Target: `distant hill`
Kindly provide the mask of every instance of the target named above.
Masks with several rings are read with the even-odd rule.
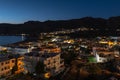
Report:
[[[51,20],[43,22],[37,21],[29,21],[22,24],[15,24],[1,23],[0,26],[0,34],[19,34],[24,33],[31,34],[35,34],[43,32],[47,32],[65,29],[71,29],[84,27],[89,29],[93,28],[95,30],[91,31],[82,32],[82,34],[84,33],[85,35],[89,35],[89,32],[92,36],[96,31],[96,34],[101,35],[103,34],[108,35],[117,35],[117,37],[120,33],[120,16],[116,16],[118,17],[111,17],[108,19],[98,18],[86,17],[78,19],[64,20],[51,21]]]

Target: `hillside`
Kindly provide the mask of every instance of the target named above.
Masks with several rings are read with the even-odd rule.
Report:
[[[37,21],[29,21],[22,24],[17,24],[1,23],[0,26],[0,34],[19,34],[23,33],[30,34],[35,34],[43,32],[47,32],[66,29],[70,29],[79,28],[83,27],[88,29],[88,31],[87,31],[78,32],[85,35],[90,35],[88,34],[92,35],[96,32],[97,35],[113,35],[118,36],[120,33],[120,16],[116,16],[118,17],[111,17],[108,19],[98,18],[86,17],[78,19],[64,20],[51,21],[51,20],[43,22]],[[92,28],[93,30],[91,31],[90,29]]]

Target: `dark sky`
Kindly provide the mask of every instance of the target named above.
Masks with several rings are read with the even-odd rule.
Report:
[[[0,0],[0,23],[22,23],[29,20],[37,20],[41,21],[50,20],[61,20],[72,19],[86,17],[86,16],[97,17],[108,18],[112,16],[120,16],[120,0]]]

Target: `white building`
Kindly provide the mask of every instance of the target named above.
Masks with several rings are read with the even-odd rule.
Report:
[[[96,52],[95,58],[96,56],[96,62],[99,63],[100,62],[101,63],[109,61],[108,60],[108,59],[104,57],[100,57]]]
[[[64,68],[64,63],[63,59],[60,58],[60,54],[52,53],[44,53],[46,54],[42,55],[40,60],[46,65],[46,69],[49,69],[52,74],[61,72]]]
[[[31,52],[32,48],[26,47],[17,47],[13,49],[14,52],[22,55],[26,53],[27,53]]]
[[[100,57],[95,48],[93,48],[93,54],[95,57],[97,63],[101,63],[106,62],[111,59],[108,57]]]
[[[25,54],[25,61],[24,61],[26,65],[25,67],[26,69],[27,70],[31,73],[35,72],[35,66],[38,61],[44,62],[43,63],[45,66],[46,71],[48,71],[53,75],[57,74],[58,73],[59,73],[64,70],[64,60],[60,58],[60,54],[58,53],[42,53],[44,54],[36,53],[27,53],[29,54]]]
[[[34,47],[21,47],[17,46],[19,47],[14,46],[16,47],[6,46],[5,47],[3,46],[2,48],[5,48],[9,51],[7,52],[12,52],[17,54],[24,55],[26,53],[28,53],[32,51],[33,48],[34,50]]]

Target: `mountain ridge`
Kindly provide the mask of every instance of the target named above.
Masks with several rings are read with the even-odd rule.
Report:
[[[114,31],[113,35],[114,34],[117,32],[119,32],[120,26],[120,16],[115,16],[117,17],[111,17],[107,19],[101,18],[86,17],[77,19],[61,20],[50,20],[42,22],[38,21],[28,21],[21,24],[17,24],[5,23],[0,23],[0,34],[23,34],[21,33],[30,34],[37,34],[42,32],[46,32],[57,31],[64,29],[72,29],[84,27],[90,29],[88,28],[93,28],[94,30],[98,30],[98,32],[103,31],[109,31],[107,32],[112,31],[112,32]]]

